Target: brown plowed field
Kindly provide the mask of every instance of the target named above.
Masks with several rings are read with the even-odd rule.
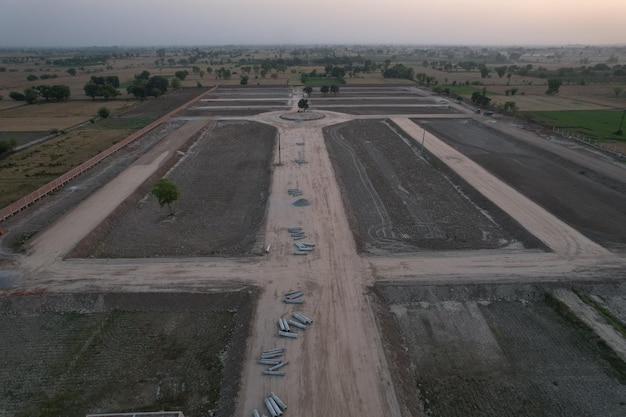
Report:
[[[421,155],[419,145],[403,136],[395,125],[385,120],[359,120],[326,127],[324,132],[334,168],[338,176],[357,246],[364,252],[372,254],[384,252],[404,252],[439,249],[476,249],[499,248],[513,244],[517,239],[522,240],[529,246],[538,246],[536,240],[525,234],[507,230],[502,224],[512,224],[512,221],[456,178],[442,166]]]
[[[610,248],[623,249],[626,245],[626,179],[621,182],[596,173],[557,155],[516,139],[471,120],[460,120],[446,121],[432,119],[414,121],[481,165],[493,174],[577,229],[591,239]]]

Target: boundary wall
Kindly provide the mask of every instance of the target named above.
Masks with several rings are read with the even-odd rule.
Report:
[[[73,179],[79,176],[117,151],[155,128],[180,111],[185,109],[206,95],[215,91],[219,87],[216,86],[211,89],[203,93],[175,109],[153,122],[93,157],[59,177],[27,195],[8,206],[0,210],[0,222],[1,222],[21,211],[57,189],[63,186]]]

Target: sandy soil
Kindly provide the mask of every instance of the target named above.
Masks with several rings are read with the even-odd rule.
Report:
[[[241,388],[233,415],[250,415],[253,409],[262,409],[262,398],[274,390],[288,405],[291,413],[303,416],[405,416],[413,415],[396,386],[367,293],[377,279],[436,280],[445,275],[448,280],[510,279],[515,281],[572,279],[591,275],[623,277],[626,260],[593,242],[431,134],[426,132],[425,146],[428,150],[550,248],[552,253],[522,250],[426,253],[404,257],[364,258],[359,256],[346,216],[341,194],[322,134],[322,127],[347,121],[355,117],[324,111],[325,118],[311,121],[283,120],[278,111],[245,118],[277,127],[280,137],[280,165],[274,169],[265,225],[265,244],[272,244],[268,256],[245,259],[206,258],[145,260],[139,259],[92,260],[82,259],[62,260],[64,256],[174,153],[187,140],[203,128],[213,115],[209,112],[185,123],[181,129],[166,138],[127,170],[31,241],[26,255],[14,256],[11,260],[15,269],[14,287],[60,291],[200,291],[253,284],[263,289],[251,326],[243,369]],[[256,360],[261,350],[285,345],[288,364],[284,378],[263,376]],[[294,311],[300,311],[313,319],[313,324],[294,339],[278,339],[276,320],[281,316],[286,318]],[[317,247],[309,256],[293,256],[293,242],[285,228],[301,226]],[[402,116],[376,111],[385,114],[410,137],[420,141],[424,131],[408,117],[420,114],[416,107],[414,114]],[[284,293],[297,288],[305,291],[304,304],[295,306],[280,302]],[[312,204],[305,207],[293,207],[294,199],[286,191],[298,187]],[[295,159],[305,159],[307,163],[296,163]],[[297,94],[290,104],[297,103]]]

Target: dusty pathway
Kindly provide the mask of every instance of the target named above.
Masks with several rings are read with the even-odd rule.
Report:
[[[599,268],[624,268],[626,262],[590,241],[431,135],[426,135],[426,147],[548,245],[554,253],[513,250],[474,252],[424,253],[413,256],[368,259],[358,256],[346,219],[340,194],[322,136],[321,127],[358,117],[325,112],[326,118],[298,123],[280,118],[280,111],[247,118],[277,126],[280,136],[282,165],[275,167],[266,225],[266,243],[272,245],[268,256],[254,259],[84,260],[61,261],[62,257],[148,175],[186,138],[204,127],[208,120],[190,122],[162,142],[163,148],[156,149],[32,241],[28,255],[20,259],[24,276],[21,286],[61,291],[203,291],[241,288],[248,283],[264,288],[252,326],[236,415],[251,415],[253,408],[263,409],[262,398],[271,391],[277,392],[290,407],[289,414],[301,416],[408,416],[398,401],[366,294],[367,288],[377,279],[450,280],[563,279],[582,274],[592,275]],[[260,351],[277,346],[286,346],[287,374],[284,378],[263,376],[256,360]],[[297,340],[277,338],[277,318],[289,316],[292,311],[300,311],[315,321]],[[300,225],[317,247],[309,256],[293,256],[293,242],[285,228]],[[305,290],[305,304],[298,306],[282,304],[283,293],[297,289]],[[409,135],[421,139],[422,131],[406,116],[392,118]],[[312,205],[304,207],[293,207],[294,198],[287,193],[288,188],[299,188]],[[307,163],[295,163],[301,158]]]

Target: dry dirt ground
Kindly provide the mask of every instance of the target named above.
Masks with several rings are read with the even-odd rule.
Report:
[[[475,117],[417,90],[404,109],[378,89],[368,93],[355,89],[362,110],[356,115],[311,108],[320,119],[294,112],[300,91],[246,90],[228,89],[211,104],[197,103],[172,121],[172,126],[127,169],[101,187],[91,186],[93,193],[42,230],[26,245],[25,253],[4,255],[2,280],[7,304],[20,295],[39,300],[51,293],[167,292],[204,293],[259,288],[250,319],[242,325],[248,336],[245,343],[231,343],[229,355],[241,355],[240,385],[227,381],[222,398],[233,406],[219,409],[220,415],[251,415],[253,408],[263,411],[263,397],[274,390],[289,407],[287,414],[306,416],[527,415],[618,415],[624,408],[623,374],[603,349],[578,342],[589,340],[589,328],[574,326],[546,302],[544,294],[554,289],[554,282],[619,281],[626,279],[626,262],[622,250],[604,248],[595,235],[570,227],[568,218],[555,216],[549,203],[543,207],[416,123],[426,119],[456,126]],[[220,201],[241,197],[242,213],[265,211],[263,224],[255,234],[257,248],[272,245],[267,256],[180,258],[173,248],[167,257],[127,258],[154,255],[167,230],[167,246],[204,239],[209,249],[219,240],[204,227],[170,227],[189,218],[181,215],[155,235],[150,226],[164,221],[154,216],[141,216],[137,202],[148,196],[151,181],[167,172],[199,197],[209,195],[215,154],[227,149],[219,163],[243,162],[242,170],[255,163],[261,185],[269,177],[269,194],[262,188],[250,197],[247,177],[240,193],[231,190],[219,196]],[[277,337],[277,319],[296,311],[308,315],[314,322],[295,339]],[[284,345],[285,377],[262,376],[263,366],[256,363],[261,350]],[[623,285],[585,289],[623,320],[625,303]],[[575,162],[587,172],[597,163],[607,170],[606,176],[624,184],[624,169],[586,153]],[[300,226],[316,247],[308,256],[293,256],[294,243],[286,228]],[[528,142],[533,135],[502,121],[498,126],[502,142]],[[103,243],[118,258],[67,258],[69,252],[99,247]],[[3,248],[14,232],[39,215],[35,207],[3,225],[8,231]],[[303,305],[282,303],[283,293],[299,289],[305,292]],[[128,218],[148,225],[140,234],[123,234],[130,226],[116,228]],[[569,176],[565,181],[594,181],[598,189],[609,188],[597,175]],[[374,256],[369,253],[383,234],[396,240]],[[268,140],[277,131],[271,173],[267,168]],[[224,222],[244,217],[224,202]],[[254,163],[249,162],[246,143],[258,139]],[[351,188],[352,176],[359,174],[358,187],[369,195],[363,199]],[[528,170],[523,175],[538,175],[531,181],[543,188],[543,172]],[[238,245],[231,255],[249,255],[250,249]],[[388,96],[404,95],[405,89],[389,88]],[[308,199],[310,206],[293,206],[298,197]],[[361,222],[372,225],[376,233],[363,233]],[[172,306],[149,304],[160,312],[169,312]],[[266,111],[278,102],[290,110]],[[19,314],[37,316],[42,313],[24,308]],[[385,215],[391,220],[389,225],[371,219]],[[294,198],[287,190],[298,188],[303,194]],[[424,142],[426,159],[415,153]],[[350,98],[350,88],[344,88],[341,100]],[[202,193],[193,187],[204,182],[208,185]],[[608,240],[619,243],[619,230]],[[559,366],[552,364],[558,346]],[[476,291],[475,282],[483,282],[484,290]],[[146,247],[142,255],[128,252]],[[369,96],[379,97],[367,107]]]

